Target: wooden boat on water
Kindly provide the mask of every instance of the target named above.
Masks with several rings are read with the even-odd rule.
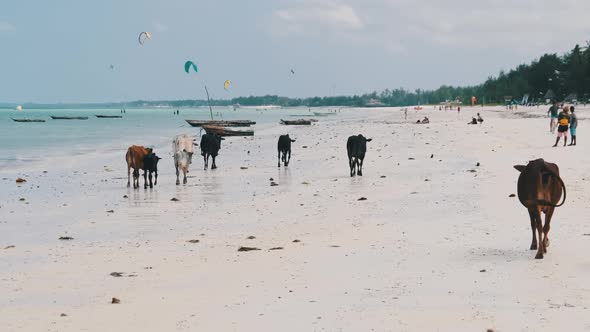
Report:
[[[255,121],[247,120],[184,120],[189,124],[194,127],[201,127],[205,125],[223,127],[248,127],[257,123]]]
[[[226,136],[253,136],[255,131],[251,130],[236,130],[225,128],[226,127],[207,125],[202,125],[201,127],[209,134],[216,134],[223,137]]]
[[[50,116],[52,119],[57,120],[87,120],[88,118],[89,117],[84,117],[80,116],[76,117],[77,116]]]
[[[18,122],[44,122],[47,120],[39,119],[17,119],[11,118],[13,121]]]
[[[98,118],[122,118],[122,115],[94,115]]]
[[[317,120],[309,119],[305,119],[289,120],[285,120],[281,119],[280,122],[281,124],[286,125],[311,125],[312,123],[313,122],[317,122]]]

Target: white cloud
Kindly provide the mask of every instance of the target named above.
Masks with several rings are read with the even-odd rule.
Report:
[[[357,31],[363,29],[365,24],[352,6],[336,2],[326,1],[311,1],[300,5],[283,9],[277,10],[273,13],[273,31],[281,35],[290,34],[303,34],[307,32],[314,33],[319,29],[330,30],[334,32],[351,31]]]
[[[527,49],[537,52],[541,49],[551,50],[558,46],[572,47],[574,43],[583,43],[590,32],[590,23],[586,18],[586,14],[590,9],[590,2],[586,1],[566,0],[558,2],[546,0],[481,0],[476,2],[465,0],[451,0],[447,1],[429,0],[416,1],[400,0],[373,0],[374,5],[383,7],[382,11],[370,19],[385,23],[388,29],[400,31],[402,39],[406,39],[405,43],[417,40],[445,47],[488,49],[502,47],[513,47],[517,49]],[[405,35],[404,28],[409,29]]]
[[[437,48],[484,50],[503,48],[510,48],[516,53],[532,55],[547,52],[570,49],[575,43],[584,44],[590,37],[590,21],[586,17],[590,9],[590,1],[564,0],[557,2],[553,0],[482,0],[478,1],[464,0],[311,0],[297,1],[289,0],[291,4],[273,13],[271,29],[273,34],[280,36],[297,35],[307,38],[332,38],[346,43],[351,42],[351,46],[374,46],[390,53],[403,53],[407,50],[426,47]]]
[[[5,22],[0,22],[0,33],[5,32],[11,32],[16,30],[15,26],[9,23]]]

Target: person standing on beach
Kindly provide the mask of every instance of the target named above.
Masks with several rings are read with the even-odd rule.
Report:
[[[567,144],[567,140],[569,125],[570,116],[569,115],[569,106],[565,106],[562,112],[559,113],[558,118],[558,122],[559,124],[557,130],[558,132],[555,144],[554,143],[553,147],[557,147],[561,137],[564,137],[564,148]]]
[[[578,121],[577,122],[577,117],[574,112],[574,106],[570,106],[570,119],[569,123],[570,127],[571,143],[569,144],[570,146],[574,145],[575,146],[577,142],[576,133]]]
[[[404,119],[407,120],[407,116],[408,110],[407,108],[404,108]]]
[[[550,117],[550,131],[552,134],[555,133],[555,128],[557,123],[558,113],[558,103],[555,101],[554,100],[553,104],[547,112]]]

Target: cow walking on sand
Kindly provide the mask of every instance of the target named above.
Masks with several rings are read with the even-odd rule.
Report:
[[[201,150],[201,154],[204,158],[204,169],[206,170],[208,167],[208,160],[210,155],[212,158],[212,165],[211,169],[216,169],[217,167],[215,161],[221,144],[221,140],[225,139],[216,134],[211,134],[207,133],[201,137],[200,146]]]
[[[347,150],[349,162],[350,170],[350,176],[352,177],[356,174],[362,177],[362,167],[364,159],[366,152],[366,143],[372,141],[372,138],[366,139],[363,135],[359,134],[359,135],[349,137],[347,143]]]
[[[149,153],[144,159],[144,188],[147,188],[147,184],[145,184],[147,175],[149,172],[149,185],[151,189],[155,185],[157,185],[157,180],[158,176],[157,165],[159,161],[162,158],[158,157],[155,153]],[[152,174],[156,175],[155,176],[155,179],[152,185]]]
[[[518,197],[521,203],[528,209],[532,234],[532,241],[530,246],[530,250],[537,250],[536,259],[542,259],[547,250],[549,243],[548,235],[550,228],[550,224],[555,208],[563,205],[566,198],[566,188],[564,183],[559,174],[559,169],[556,164],[547,162],[542,159],[537,159],[529,162],[526,166],[520,165],[513,166],[521,173],[518,179]],[[543,224],[541,216],[542,211],[545,215],[545,223]],[[562,193],[563,190],[563,200],[559,203]]]
[[[173,141],[173,151],[174,163],[176,171],[177,180],[176,181],[176,185],[180,185],[179,176],[179,167],[183,174],[183,184],[187,184],[187,175],[189,166],[192,162],[193,150],[193,138],[185,134],[183,134],[175,137]]]
[[[285,167],[287,167],[290,161],[291,153],[291,143],[297,141],[292,139],[291,139],[288,134],[286,135],[281,135],[278,140],[277,148],[278,152],[278,167],[280,167],[281,160],[283,162]],[[282,158],[281,156],[282,153]]]
[[[160,158],[155,155],[152,148],[146,148],[142,146],[132,145],[134,146],[129,147],[126,154],[126,159],[128,171],[128,181],[127,186],[130,187],[130,171],[133,167],[133,188],[139,188],[139,170],[144,170],[144,188],[147,188],[147,173],[150,172],[150,187],[152,187],[151,174],[155,172],[157,184],[157,163]],[[146,160],[147,162],[147,168],[146,165]]]

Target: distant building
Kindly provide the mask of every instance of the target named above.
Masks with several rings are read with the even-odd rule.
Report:
[[[365,107],[380,107],[387,106],[379,100],[377,99],[370,99],[365,105]]]

